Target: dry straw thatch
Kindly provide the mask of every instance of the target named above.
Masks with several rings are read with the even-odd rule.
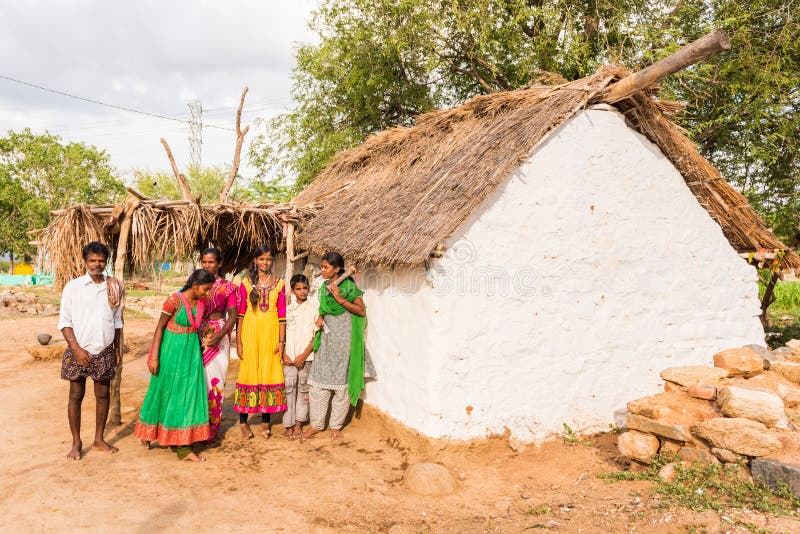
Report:
[[[339,155],[293,202],[300,206],[319,206],[318,214],[303,225],[298,237],[300,246],[317,254],[334,249],[355,263],[388,266],[420,264],[461,225],[474,210],[525,161],[556,127],[590,104],[602,103],[605,88],[631,73],[620,66],[606,66],[590,77],[557,86],[539,86],[475,97],[460,107],[420,115],[415,126],[394,128],[372,136],[360,146]],[[691,141],[661,111],[669,106],[655,100],[650,94],[640,92],[613,105],[628,118],[630,126],[656,144],[681,173],[697,200],[720,225],[731,245],[739,252],[786,249],[738,191],[724,181],[717,170],[699,154]],[[800,258],[790,251],[784,257],[784,268],[799,269]]]
[[[260,203],[256,204],[226,204],[204,205],[186,201],[160,201],[143,199],[132,213],[131,229],[128,241],[126,263],[136,269],[147,269],[155,261],[188,259],[211,244],[223,250],[223,272],[238,272],[248,265],[250,253],[260,244],[270,244],[276,251],[283,248],[283,223],[299,224],[313,213],[310,208],[298,208],[289,204]],[[52,221],[39,235],[40,253],[47,258],[47,265],[55,274],[55,285],[61,287],[72,278],[83,274],[84,268],[81,259],[81,249],[88,242],[98,240],[108,244],[114,254],[118,247],[119,230],[109,221],[115,206],[92,206],[78,205],[56,213]]]

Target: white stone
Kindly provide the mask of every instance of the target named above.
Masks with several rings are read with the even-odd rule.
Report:
[[[509,432],[520,441],[533,442],[563,431],[564,422],[577,432],[607,430],[629,400],[655,393],[660,388],[659,371],[669,366],[710,365],[712,354],[729,347],[763,342],[756,272],[732,248],[719,227],[688,189],[684,180],[656,146],[626,126],[621,113],[591,110],[583,111],[554,131],[532,156],[454,232],[443,258],[430,261],[428,273],[422,266],[385,271],[368,268],[360,278],[368,313],[367,345],[378,371],[378,380],[368,382],[365,401],[431,438],[465,439]]]
[[[767,426],[773,426],[785,417],[784,402],[777,394],[767,391],[734,386],[729,386],[721,389],[718,393],[717,402],[723,415],[730,417],[742,417],[755,420],[763,423]]]

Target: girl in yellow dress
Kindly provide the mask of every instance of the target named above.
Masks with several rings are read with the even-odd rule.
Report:
[[[240,415],[240,426],[243,438],[249,439],[254,436],[248,424],[248,414],[261,413],[263,435],[268,438],[271,434],[270,414],[286,410],[283,367],[285,356],[286,300],[284,281],[272,274],[273,254],[270,246],[262,245],[255,252],[254,264],[240,286],[240,310],[237,329],[237,350],[240,363],[234,398],[235,409]]]

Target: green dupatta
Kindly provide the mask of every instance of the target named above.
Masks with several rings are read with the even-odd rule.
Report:
[[[351,331],[351,341],[347,384],[350,404],[355,406],[362,391],[365,387],[364,372],[365,351],[364,346],[364,336],[366,321],[366,317],[351,313],[352,322]],[[324,282],[318,291],[319,301],[319,316],[331,315],[338,316],[348,311],[336,301],[326,288],[327,282]],[[348,301],[352,302],[364,294],[351,279],[346,279],[338,285],[341,296]],[[317,351],[320,347],[323,330],[319,329],[316,334],[313,345],[313,350]]]

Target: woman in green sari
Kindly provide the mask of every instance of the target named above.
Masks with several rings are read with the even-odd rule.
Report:
[[[309,378],[310,427],[301,435],[304,440],[325,429],[325,419],[330,405],[330,424],[332,440],[339,440],[343,437],[341,430],[351,405],[355,406],[365,385],[365,377],[376,377],[370,356],[365,348],[364,337],[366,322],[366,308],[362,298],[363,293],[349,276],[337,286],[334,282],[344,271],[344,260],[338,253],[330,252],[322,256],[321,265],[322,275],[325,280],[318,292],[319,306],[318,332],[314,342],[315,360]]]
[[[170,296],[162,307],[162,313],[156,329],[147,362],[152,377],[133,433],[149,448],[151,442],[156,441],[161,445],[174,447],[179,459],[200,462],[206,460],[191,450],[192,443],[209,440],[210,435],[209,416],[204,368],[198,332],[203,316],[206,297],[215,280],[214,275],[200,268],[192,274],[182,290]]]

